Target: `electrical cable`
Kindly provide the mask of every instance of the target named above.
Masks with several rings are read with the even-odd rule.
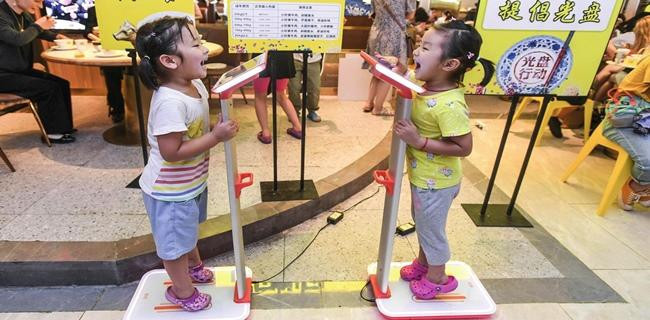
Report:
[[[372,298],[366,298],[363,294],[365,289],[369,286],[370,282],[371,281],[367,281],[367,283],[361,289],[359,294],[361,298],[362,299],[368,302],[375,303],[376,301],[376,299]]]
[[[314,237],[307,245],[302,251],[301,253],[297,255],[294,259],[278,272],[272,276],[266,279],[257,281],[253,281],[252,283],[259,283],[266,282],[282,273],[307,251],[307,250],[316,239],[322,230],[324,230],[328,225],[329,227],[330,223],[327,223],[327,224],[320,228]]]
[[[272,276],[267,278],[263,280],[254,281],[251,283],[255,284],[259,283],[266,282],[279,275],[283,272],[290,266],[307,251],[307,250],[313,243],[321,232],[323,230],[331,224],[327,222],[327,224],[320,228],[314,237],[300,253],[290,262],[278,272]],[[344,213],[352,209],[365,201],[366,201],[373,197],[380,191],[381,187],[378,187],[376,191],[371,195],[359,201],[350,207],[342,211],[334,210],[329,210],[328,212]]]

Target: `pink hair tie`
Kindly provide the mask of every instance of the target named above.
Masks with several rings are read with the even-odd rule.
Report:
[[[468,52],[467,54],[467,58],[471,60],[475,55],[473,52]]]

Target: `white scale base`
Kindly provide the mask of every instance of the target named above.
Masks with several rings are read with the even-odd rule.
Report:
[[[236,275],[234,266],[210,268],[215,274],[215,282],[208,284],[194,284],[199,291],[212,295],[212,306],[208,309],[196,312],[186,312],[169,303],[164,295],[169,277],[164,269],[153,270],[146,273],[142,278],[124,316],[123,320],[242,320],[248,318],[250,311],[250,303],[237,303],[233,302],[234,296]],[[247,266],[246,271],[247,278],[252,278],[252,272]]]
[[[432,300],[417,300],[410,290],[408,282],[401,280],[399,271],[401,267],[410,264],[410,262],[392,262],[389,277],[389,289],[392,297],[385,299],[376,299],[376,304],[381,314],[390,319],[434,319],[475,318],[488,318],[496,312],[496,305],[468,264],[456,261],[451,261],[446,264],[446,274],[453,275],[459,281],[459,287],[453,292]],[[376,274],[376,262],[368,265],[368,275]]]

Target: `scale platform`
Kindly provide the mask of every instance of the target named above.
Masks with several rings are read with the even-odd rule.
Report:
[[[376,299],[376,304],[381,314],[389,319],[455,319],[460,318],[465,319],[472,318],[476,319],[489,318],[496,312],[496,305],[468,264],[456,261],[451,261],[446,264],[446,274],[453,275],[458,280],[459,286],[454,292],[437,296],[434,300],[420,300],[414,297],[409,287],[409,283],[400,278],[400,268],[412,262],[392,262],[389,277],[389,289],[391,296],[388,298]],[[368,265],[368,275],[376,275],[376,262]]]
[[[169,278],[164,269],[158,269],[147,272],[142,278],[128,307],[123,320],[235,320],[246,319],[250,312],[250,303],[235,303],[235,270],[234,266],[210,268],[215,274],[215,282],[206,284],[194,284],[199,291],[210,294],[212,298],[212,306],[208,309],[196,312],[187,312],[168,302],[164,296],[165,288],[170,285]],[[247,279],[252,279],[252,272],[247,266],[246,271]]]

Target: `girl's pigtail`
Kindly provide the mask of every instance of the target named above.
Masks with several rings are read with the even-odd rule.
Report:
[[[157,78],[153,63],[154,63],[149,56],[142,57],[138,66],[138,73],[141,81],[148,89],[153,90],[157,90],[160,86]]]
[[[478,57],[480,58],[477,60],[483,67],[484,72],[484,76],[482,80],[479,84],[482,88],[488,85],[493,76],[495,72],[495,67],[493,62],[489,60],[482,58]]]

